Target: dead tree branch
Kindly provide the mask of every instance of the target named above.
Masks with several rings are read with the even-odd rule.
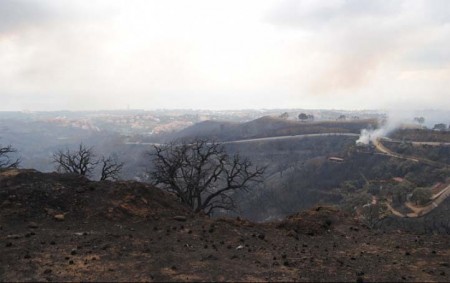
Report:
[[[190,206],[194,212],[198,212],[203,211],[209,215],[216,209],[232,210],[236,207],[232,197],[233,193],[240,190],[248,190],[251,184],[257,182],[261,182],[265,169],[253,166],[250,160],[243,158],[237,154],[233,156],[228,155],[223,146],[218,143],[202,139],[197,139],[192,142],[171,143],[159,146],[154,146],[154,151],[149,154],[153,162],[154,168],[149,172],[153,183],[168,191],[173,193],[178,197],[180,201]]]

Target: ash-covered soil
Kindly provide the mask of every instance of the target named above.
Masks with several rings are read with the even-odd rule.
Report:
[[[320,207],[292,216],[281,222],[258,224],[238,219],[216,219],[193,214],[172,196],[148,185],[134,182],[92,182],[74,175],[46,174],[31,170],[13,170],[0,173],[0,281],[352,281],[396,281],[400,282],[419,281],[450,281],[450,237],[446,235],[415,235],[401,232],[387,233],[369,230],[338,210],[328,207]]]

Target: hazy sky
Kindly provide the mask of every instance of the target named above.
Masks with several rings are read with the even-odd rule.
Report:
[[[200,108],[223,109],[260,108],[338,108],[355,109],[396,107],[450,109],[450,0],[322,0],[250,1],[134,0],[0,0],[0,110],[51,110],[66,109],[77,110],[137,108]]]

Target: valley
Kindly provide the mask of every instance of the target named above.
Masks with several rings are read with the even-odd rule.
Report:
[[[231,153],[238,153],[250,159],[255,164],[266,167],[264,183],[253,188],[251,193],[239,193],[235,195],[239,210],[234,212],[218,211],[218,215],[237,215],[256,221],[264,221],[268,219],[280,219],[301,210],[310,208],[318,204],[331,204],[345,207],[357,195],[369,201],[368,189],[372,190],[372,195],[378,197],[373,188],[377,182],[397,177],[406,178],[413,186],[401,193],[403,198],[417,187],[431,187],[438,182],[446,183],[449,176],[448,164],[449,148],[447,141],[448,133],[427,130],[401,129],[366,146],[355,145],[362,129],[376,128],[379,122],[371,117],[383,117],[382,113],[368,113],[366,117],[362,112],[346,115],[359,119],[326,121],[326,114],[315,111],[316,121],[304,122],[278,116],[265,116],[245,121],[257,112],[243,112],[232,121],[217,121],[222,113],[209,112],[210,117],[218,117],[211,120],[203,121],[178,131],[149,136],[130,135],[125,132],[117,132],[110,127],[104,128],[105,123],[99,118],[106,117],[109,124],[113,121],[174,121],[188,117],[196,117],[205,113],[168,112],[163,116],[159,113],[138,112],[121,113],[55,113],[59,117],[64,114],[73,122],[57,125],[48,113],[13,116],[3,121],[2,143],[14,144],[21,154],[22,166],[50,173],[54,168],[50,156],[59,149],[74,147],[81,142],[93,147],[98,155],[112,154],[124,163],[121,179],[148,181],[147,171],[152,167],[147,156],[153,148],[173,139],[207,138],[219,142]],[[74,126],[82,123],[75,121],[85,121],[90,127],[79,128]],[[432,156],[426,154],[435,151],[441,152]],[[335,112],[335,119],[343,115]],[[11,128],[16,124],[21,127]],[[357,204],[362,206],[365,202]]]
[[[363,129],[375,129],[383,125],[375,119],[344,121],[322,121],[306,122],[281,119],[276,116],[266,116],[249,121],[234,122],[212,121],[201,122],[177,131],[153,136],[131,135],[94,127],[77,128],[34,121],[3,121],[4,134],[1,141],[17,145],[23,166],[33,168],[0,170],[0,254],[0,277],[7,281],[95,281],[99,280],[172,281],[326,281],[330,279],[344,281],[447,281],[450,273],[446,259],[450,256],[448,237],[450,230],[450,181],[448,132],[435,133],[428,129],[400,129],[366,144],[357,143]],[[229,193],[237,208],[231,211],[218,209],[209,216],[193,212],[176,198],[174,193],[167,193],[151,184],[149,172],[153,169],[150,156],[153,150],[169,141],[193,141],[204,138],[207,143],[215,142],[231,156],[236,154],[265,170],[263,181],[249,186],[247,190]],[[96,156],[110,154],[124,163],[119,181],[95,181],[100,172],[94,170],[90,176],[56,173],[50,157],[57,149],[74,148],[81,142],[94,147]],[[21,127],[10,127],[19,122]]]

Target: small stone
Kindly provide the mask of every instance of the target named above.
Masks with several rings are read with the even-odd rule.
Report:
[[[77,253],[77,252],[74,248],[71,252],[71,255],[76,255]]]
[[[11,235],[7,235],[7,237],[5,238],[10,239],[18,239],[22,237],[21,235],[17,234],[13,234]]]
[[[54,219],[58,221],[64,221],[65,217],[64,214],[56,214],[55,216],[54,214]]]

